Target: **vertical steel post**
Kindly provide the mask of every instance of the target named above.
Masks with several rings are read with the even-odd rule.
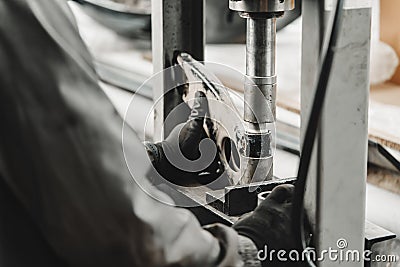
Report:
[[[305,202],[308,213],[314,225],[316,237],[317,253],[330,248],[339,251],[358,251],[362,257],[364,250],[365,196],[367,161],[367,122],[369,87],[369,64],[371,12],[369,1],[361,0],[346,1],[341,33],[336,49],[336,56],[333,65],[321,121],[318,143],[314,151],[308,182]],[[314,85],[320,60],[318,52],[321,48],[322,34],[326,28],[332,5],[332,1],[303,0],[303,28],[301,100],[302,134],[304,135],[314,93]],[[322,262],[318,262],[318,266],[363,266],[363,260],[332,259],[327,254]],[[321,181],[316,184],[317,175]]]
[[[177,52],[186,52],[193,56],[197,61],[204,61],[204,48],[205,44],[204,25],[205,21],[204,16],[204,0],[152,0],[152,49],[154,73],[158,73],[174,65],[175,56]],[[175,79],[182,79],[182,77],[175,77],[173,71],[169,71],[157,76],[158,78],[153,85],[154,101],[156,102],[155,115],[155,128],[154,137],[155,141],[161,141],[177,124],[186,120],[188,114],[174,114],[174,118],[168,121],[167,125],[164,124],[165,120],[170,112],[178,105],[182,102],[182,93],[180,88],[169,88],[173,84]]]

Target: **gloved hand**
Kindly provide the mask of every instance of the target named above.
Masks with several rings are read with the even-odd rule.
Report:
[[[215,143],[211,139],[207,138],[207,135],[203,127],[206,115],[208,111],[208,104],[206,96],[203,92],[198,91],[195,95],[194,104],[190,115],[186,123],[178,124],[164,141],[153,145],[147,144],[148,151],[151,151],[153,164],[158,173],[165,179],[179,185],[189,185],[195,183],[199,183],[206,184],[217,178],[217,173],[220,173],[222,168]],[[209,175],[199,176],[200,173],[209,173]]]
[[[254,211],[238,221],[232,226],[238,233],[251,239],[259,250],[263,250],[263,252],[259,254],[262,258],[262,262],[263,266],[300,266],[301,262],[293,262],[289,257],[290,250],[295,249],[295,240],[291,225],[291,220],[292,198],[294,191],[294,186],[290,185],[281,185],[276,187],[258,207]],[[282,261],[277,256],[277,252],[280,250],[284,250],[287,261]],[[273,250],[275,250],[271,261],[269,253]],[[301,259],[301,252],[300,254],[300,261]]]

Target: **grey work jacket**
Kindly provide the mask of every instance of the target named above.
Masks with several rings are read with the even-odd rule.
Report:
[[[125,149],[137,162],[133,179],[126,166],[121,144],[122,120],[98,85],[91,57],[80,37],[72,16],[65,1],[55,0],[0,0],[0,217],[0,266],[8,267],[41,266],[108,266],[189,266],[193,267],[222,266],[242,266],[255,247],[250,241],[239,236],[230,228],[220,225],[213,225],[204,230],[189,211],[168,205],[172,200],[166,195],[150,187],[144,192],[135,179],[145,179],[148,166],[141,161],[147,157],[141,143],[133,131],[124,132],[130,143]],[[245,243],[250,250],[246,252],[239,245]],[[253,259],[255,266],[259,263]]]

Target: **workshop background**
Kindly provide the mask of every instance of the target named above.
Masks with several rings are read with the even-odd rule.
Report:
[[[400,236],[400,170],[400,68],[399,64],[400,48],[400,18],[398,14],[400,7],[400,1],[382,0],[373,3],[371,58],[369,117],[369,155],[366,215],[368,220]],[[76,17],[81,34],[94,57],[97,70],[102,81],[101,86],[123,117],[134,91],[153,74],[151,47],[151,0],[103,0],[97,5],[95,0],[80,0],[70,3]],[[285,19],[291,24],[286,26],[278,20],[277,51],[278,92],[277,99],[277,120],[292,138],[289,145],[293,151],[277,150],[275,156],[274,174],[278,177],[292,177],[296,176],[298,162],[300,118],[301,19],[290,13]],[[228,1],[219,1],[207,0],[206,11],[207,44],[206,49],[206,60],[227,65],[245,73],[245,36],[246,32],[245,21],[228,9]],[[136,98],[134,103],[142,113],[133,118],[129,118],[128,122],[136,131],[149,137],[153,135],[153,124],[148,122],[146,129],[141,128],[153,104],[151,88],[144,88]],[[400,238],[377,244],[374,251],[400,255]],[[240,77],[225,77],[221,73],[220,78],[225,85],[238,92],[242,91]],[[400,266],[400,262],[395,263],[373,263],[372,266]],[[116,11],[110,13],[106,9]]]

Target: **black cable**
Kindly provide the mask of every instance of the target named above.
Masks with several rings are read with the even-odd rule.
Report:
[[[304,227],[304,196],[306,183],[315,139],[323,107],[331,70],[334,58],[337,41],[340,31],[342,13],[344,0],[337,0],[331,31],[330,35],[324,38],[328,38],[328,44],[321,53],[323,59],[319,71],[319,78],[316,87],[315,94],[311,111],[308,121],[302,149],[294,195],[293,200],[293,208],[292,212],[293,226],[292,224],[293,229],[296,234],[296,243],[301,252],[305,251],[307,247],[306,239],[306,235]],[[311,259],[307,258],[308,266],[315,266]]]

